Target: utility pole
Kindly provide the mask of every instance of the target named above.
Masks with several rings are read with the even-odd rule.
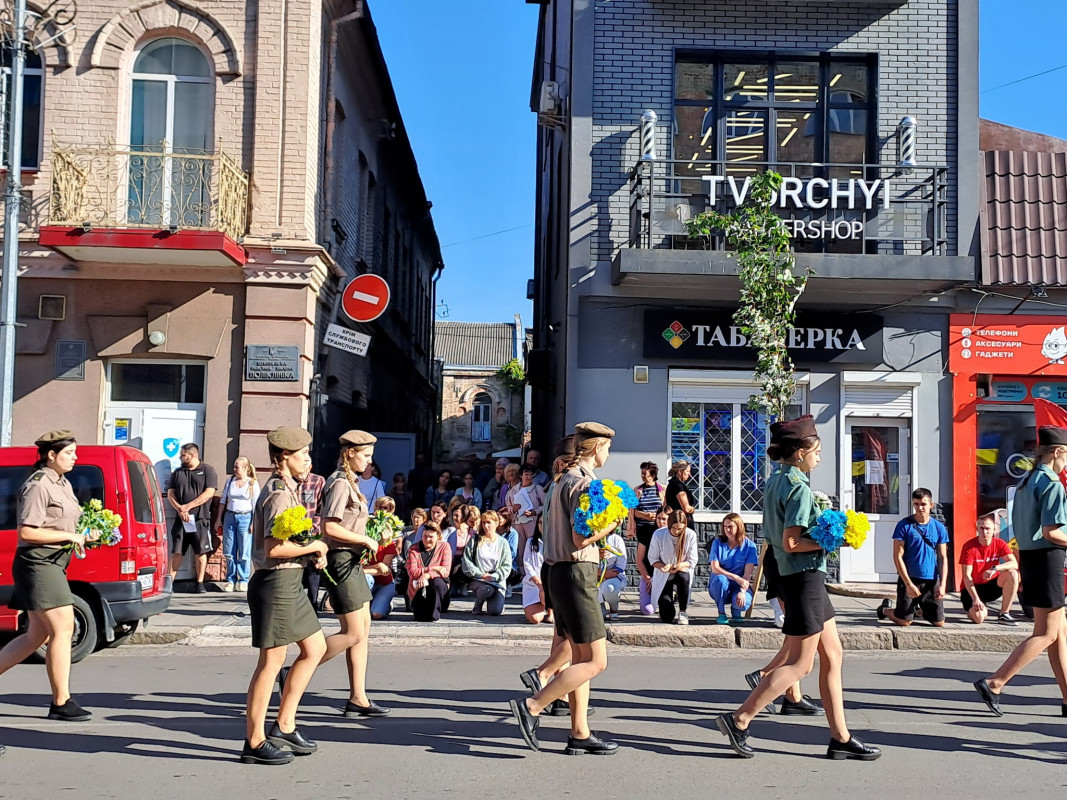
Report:
[[[18,236],[22,186],[21,177],[24,69],[26,52],[25,34],[27,9],[26,0],[14,0],[14,5],[10,39],[5,45],[11,50],[11,85],[7,123],[7,180],[5,194],[5,218],[3,232],[3,259],[0,277],[0,446],[10,446],[12,441],[12,421],[15,374],[15,339],[17,316],[17,287],[19,244]]]

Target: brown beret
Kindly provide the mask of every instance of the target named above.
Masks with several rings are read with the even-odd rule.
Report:
[[[69,440],[74,440],[74,435],[71,431],[63,429],[58,429],[46,433],[42,435],[35,441],[35,445],[40,448],[54,444],[58,442]]]
[[[770,430],[772,443],[780,445],[798,445],[805,439],[818,435],[813,417],[809,414],[793,420],[771,423]]]
[[[267,435],[267,439],[270,444],[283,450],[294,452],[302,449],[310,444],[312,440],[311,434],[303,428],[284,426],[271,430]]]
[[[616,432],[611,428],[600,423],[594,422],[577,423],[574,427],[576,436],[581,439],[594,438],[610,438],[614,437]]]
[[[372,445],[377,442],[377,438],[371,434],[360,430],[350,430],[340,436],[339,441],[342,446],[346,446],[363,447]]]
[[[575,452],[575,436],[572,434],[561,439],[555,444],[554,451],[554,457],[557,458],[564,456],[572,456]]]
[[[1038,432],[1038,443],[1042,446],[1067,446],[1067,428],[1051,426],[1042,426]]]

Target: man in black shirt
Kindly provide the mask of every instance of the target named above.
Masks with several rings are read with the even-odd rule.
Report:
[[[173,579],[181,565],[185,553],[192,546],[195,555],[197,594],[206,592],[204,581],[208,556],[212,550],[210,527],[210,502],[216,490],[218,481],[215,469],[199,459],[199,450],[197,444],[189,443],[182,446],[180,451],[181,467],[173,472],[168,480],[166,496],[176,514],[171,530],[171,554],[170,571]]]

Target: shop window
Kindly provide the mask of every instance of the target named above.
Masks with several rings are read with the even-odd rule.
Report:
[[[202,364],[182,364],[143,361],[137,362],[114,363],[110,364],[110,398],[111,402],[184,403],[200,404],[204,402],[204,392],[206,367]]]
[[[816,57],[804,59],[793,56],[756,59],[746,55],[679,54],[676,64],[675,82],[674,160],[689,162],[683,169],[701,173],[700,162],[726,161],[723,174],[741,177],[762,170],[765,165],[832,163],[854,165],[871,162],[873,141],[873,58],[863,57]],[[830,170],[831,177],[861,175],[861,170]],[[800,177],[811,176],[811,170],[783,169],[778,170]]]
[[[689,487],[695,497],[698,511],[721,512],[762,513],[763,490],[770,471],[766,451],[769,440],[768,428],[773,419],[738,402],[673,402],[671,418],[671,460],[685,459],[693,465]],[[802,405],[789,406],[788,417],[795,417],[802,413]]]
[[[483,391],[475,395],[472,411],[472,442],[490,442],[492,438],[492,401],[489,395]]]
[[[42,99],[44,74],[42,61],[39,55],[31,51],[26,54],[24,73],[22,111],[22,144],[21,165],[23,169],[32,170],[38,168],[40,163],[43,106]],[[8,168],[7,159],[8,145],[7,140],[9,105],[9,100],[11,89],[11,51],[5,47],[0,58],[0,159],[3,167]]]

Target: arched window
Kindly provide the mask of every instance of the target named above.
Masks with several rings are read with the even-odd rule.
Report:
[[[128,216],[133,224],[188,227],[203,227],[210,209],[210,181],[214,99],[212,67],[200,48],[182,39],[166,38],[147,43],[136,55],[132,74]]]
[[[24,70],[22,110],[22,144],[21,167],[30,170],[37,169],[40,162],[43,105],[42,101],[43,83],[43,65],[40,56],[32,51],[27,51]],[[4,47],[0,56],[0,163],[7,168],[7,135],[11,85],[11,54],[8,48]]]
[[[472,442],[490,442],[492,438],[492,398],[485,392],[479,392],[474,398],[472,410]]]

